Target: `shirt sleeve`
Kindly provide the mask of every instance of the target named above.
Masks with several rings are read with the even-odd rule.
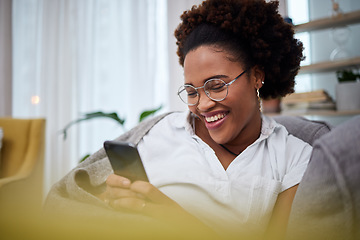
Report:
[[[312,147],[308,144],[297,138],[289,134],[286,143],[285,160],[286,158],[285,166],[286,170],[283,178],[281,191],[284,191],[300,183],[301,180],[308,165],[312,151]]]

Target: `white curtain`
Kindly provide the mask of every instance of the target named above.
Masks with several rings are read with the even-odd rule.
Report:
[[[12,50],[11,23],[11,12],[12,4],[11,0],[0,0],[0,117],[6,117],[11,116],[12,108],[11,100],[12,98],[12,90],[11,92],[12,84]]]
[[[128,129],[137,123],[140,112],[163,105],[163,111],[169,110],[167,104],[169,95],[165,94],[168,90],[169,75],[168,58],[167,0],[13,0],[13,117],[45,117],[47,121],[45,165],[45,191],[78,163],[81,157],[100,148],[104,140],[115,138],[124,131],[120,126],[111,120],[93,120],[79,124],[69,129],[67,140],[63,140],[60,130],[68,123],[86,113],[94,111],[117,112],[120,117],[126,118],[126,128]]]

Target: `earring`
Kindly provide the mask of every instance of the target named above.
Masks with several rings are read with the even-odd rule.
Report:
[[[259,104],[259,111],[262,112],[262,102],[260,97],[259,88],[257,88],[256,92],[257,90],[257,96]]]

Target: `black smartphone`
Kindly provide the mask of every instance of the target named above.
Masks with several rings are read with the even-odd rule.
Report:
[[[109,141],[104,141],[104,148],[115,174],[128,178],[132,182],[138,180],[147,181],[148,183],[148,178],[141,159],[136,146],[132,144],[127,142]]]

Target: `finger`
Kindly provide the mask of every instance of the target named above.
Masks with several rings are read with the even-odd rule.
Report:
[[[152,203],[145,200],[143,200],[135,198],[120,198],[122,199],[118,199],[111,201],[110,205],[114,208],[117,209],[126,209],[134,211],[143,213],[147,215],[157,215],[159,218],[159,215],[164,215],[160,213],[163,212],[169,212],[164,210],[168,208],[161,205]]]
[[[150,200],[155,203],[164,204],[177,205],[175,202],[163,193],[157,188],[148,182],[141,181],[137,181],[132,184],[131,185],[130,190],[141,194]]]
[[[191,219],[194,217],[189,217],[190,215],[181,208],[172,206],[159,204],[136,198],[121,198],[110,202],[110,206],[111,206],[115,209],[120,210],[124,210],[124,209],[145,214],[146,215],[160,219],[166,220],[166,221],[178,219],[179,220],[187,219]]]
[[[115,187],[108,187],[106,195],[107,198],[111,199],[124,198],[128,197],[135,198],[139,197],[140,198],[144,198],[143,196],[135,192],[128,189],[121,188]]]
[[[110,206],[111,206],[116,209],[127,209],[132,210],[138,212],[143,212],[147,204],[145,200],[136,198],[121,198],[111,201],[110,202]]]
[[[109,186],[114,187],[118,187],[129,188],[131,184],[131,182],[130,180],[126,178],[115,174],[110,174],[112,175],[109,175],[106,181],[106,184]]]

